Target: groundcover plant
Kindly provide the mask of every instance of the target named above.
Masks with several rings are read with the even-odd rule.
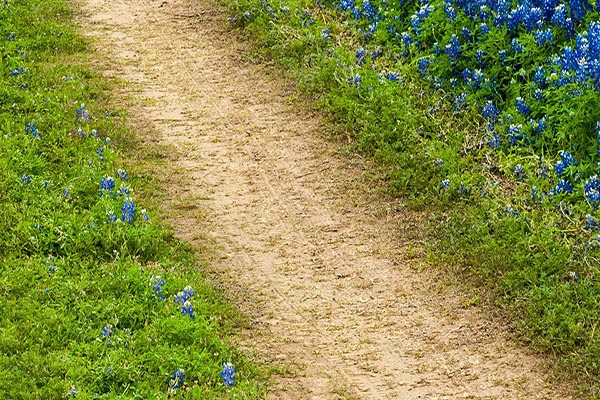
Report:
[[[121,167],[123,158],[118,149],[129,133],[117,120],[120,114],[101,108],[109,86],[86,68],[87,48],[72,22],[72,13],[66,1],[55,0],[0,1],[0,302],[0,397],[4,399],[109,398],[227,398],[231,396],[258,398],[263,391],[255,379],[256,371],[245,358],[225,343],[233,312],[206,283],[191,250],[174,239],[155,211],[142,205],[152,187]]]

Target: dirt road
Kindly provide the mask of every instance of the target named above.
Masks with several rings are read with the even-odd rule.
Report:
[[[213,0],[82,0],[80,22],[95,44],[106,74],[125,80],[138,106],[131,108],[131,119],[146,138],[169,146],[174,168],[163,172],[163,180],[173,193],[171,220],[179,236],[199,245],[210,239],[218,250],[213,264],[237,292],[238,306],[255,318],[254,326],[243,334],[242,344],[265,360],[290,368],[287,374],[275,377],[271,399],[564,399],[568,397],[545,384],[539,360],[513,344],[474,307],[464,307],[462,299],[448,288],[437,287],[427,271],[418,270],[419,243],[408,236],[415,216],[402,210],[401,203],[384,203],[368,193],[359,161],[336,155],[335,147],[321,137],[319,119],[290,105],[288,94],[275,73],[266,68],[243,61],[244,48],[227,29],[226,14]]]

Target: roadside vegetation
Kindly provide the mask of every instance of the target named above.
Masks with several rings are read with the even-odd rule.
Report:
[[[213,398],[258,398],[265,393],[255,366],[227,343],[237,317],[235,311],[224,302],[203,276],[202,266],[191,249],[174,238],[168,227],[160,221],[156,204],[144,204],[153,194],[146,180],[127,172],[123,166],[128,155],[122,144],[133,142],[120,122],[121,112],[107,108],[110,86],[89,70],[86,44],[75,27],[67,0],[4,0],[0,2],[0,286],[0,399]]]
[[[459,280],[478,291],[481,298],[500,307],[510,324],[516,328],[519,338],[556,361],[556,373],[571,378],[585,394],[600,397],[600,337],[597,332],[600,315],[599,257],[600,253],[600,96],[600,17],[597,4],[582,0],[474,1],[452,0],[389,1],[385,0],[225,0],[231,11],[230,24],[256,40],[256,51],[274,59],[292,72],[302,90],[314,98],[316,106],[327,112],[333,130],[350,140],[355,149],[370,155],[385,169],[389,190],[428,215],[430,253]]]

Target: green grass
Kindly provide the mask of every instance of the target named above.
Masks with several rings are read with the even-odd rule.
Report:
[[[176,240],[160,218],[155,203],[145,203],[153,194],[146,178],[131,173],[126,177],[119,172],[134,140],[120,122],[122,113],[107,108],[110,86],[89,70],[86,43],[78,33],[67,1],[25,0],[0,4],[0,243],[0,399],[107,398],[167,398],[174,372],[180,367],[186,373],[184,383],[172,397],[187,398],[259,398],[266,392],[260,370],[227,342],[239,317],[206,280],[201,264],[189,246]],[[196,292],[190,299],[194,309],[194,319],[181,313],[181,305],[174,301],[175,295],[190,284]],[[226,387],[220,375],[225,362],[236,365],[235,386]],[[113,178],[116,187],[101,191],[102,178]],[[123,205],[132,199],[135,213],[123,215]],[[157,275],[165,282],[160,294],[156,290]]]
[[[536,171],[553,165],[538,165],[538,156],[526,152],[494,151],[480,143],[485,124],[480,109],[468,108],[460,112],[454,112],[448,93],[432,90],[431,84],[422,80],[415,62],[399,57],[398,44],[386,41],[387,34],[378,30],[368,41],[350,24],[341,23],[346,17],[334,9],[337,2],[302,0],[269,1],[249,0],[223,0],[232,13],[232,28],[253,39],[255,56],[273,59],[297,82],[300,91],[327,116],[331,131],[350,143],[354,150],[370,156],[381,170],[388,195],[402,197],[411,208],[426,215],[422,228],[426,231],[431,263],[489,304],[497,305],[518,338],[543,354],[556,366],[554,373],[573,382],[584,398],[600,398],[600,339],[596,324],[600,317],[599,253],[592,234],[584,226],[588,205],[579,199],[570,204],[561,195],[541,200],[532,198],[529,185],[514,178],[513,169],[520,163]],[[368,52],[381,50],[381,56],[358,67],[355,52],[361,46]],[[402,78],[396,82],[379,78],[378,73],[396,71]],[[540,180],[540,191],[550,191],[552,182]],[[358,71],[361,76],[360,86],[349,81]],[[446,190],[439,183],[448,178],[451,184]]]

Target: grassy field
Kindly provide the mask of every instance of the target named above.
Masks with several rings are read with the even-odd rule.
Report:
[[[0,399],[113,398],[260,398],[265,390],[256,368],[227,342],[237,315],[203,277],[202,265],[191,250],[173,237],[168,227],[159,220],[156,204],[145,204],[154,189],[147,181],[122,169],[130,150],[122,146],[133,141],[121,123],[121,111],[107,109],[110,86],[89,70],[86,44],[74,25],[69,3],[62,0],[0,1],[0,241]]]
[[[600,163],[600,109],[598,105],[600,41],[597,6],[584,1],[452,1],[320,0],[225,0],[231,11],[230,26],[254,38],[256,56],[272,58],[291,72],[301,91],[314,100],[315,107],[327,112],[332,131],[351,142],[354,149],[371,156],[385,172],[382,177],[391,195],[402,196],[411,207],[428,215],[425,227],[433,260],[488,303],[498,305],[518,337],[554,361],[557,375],[565,375],[577,383],[584,396],[600,396],[600,338],[595,334],[600,316],[599,255],[600,181],[597,177]]]

